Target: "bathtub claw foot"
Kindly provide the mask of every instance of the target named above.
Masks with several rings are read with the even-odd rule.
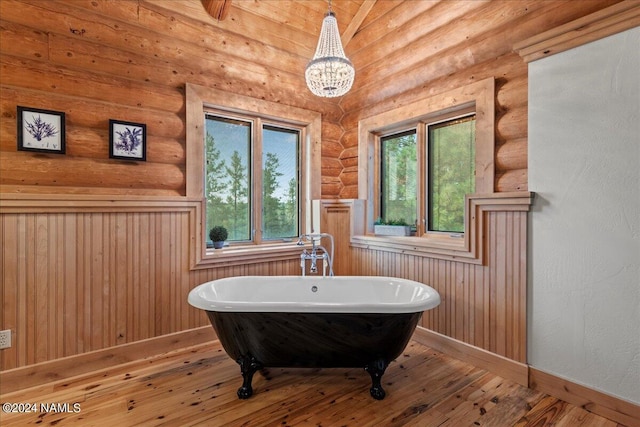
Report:
[[[367,365],[364,369],[370,374],[372,381],[372,385],[370,389],[370,393],[373,398],[377,400],[382,400],[387,395],[383,388],[381,384],[381,379],[388,365],[385,361],[380,359],[373,362]]]
[[[386,393],[380,384],[377,386],[372,386],[370,389],[370,393],[373,398],[377,400],[381,400],[385,398],[386,394]]]
[[[252,396],[253,392],[252,385],[252,380],[253,376],[258,370],[262,369],[262,365],[253,357],[249,357],[243,356],[238,359],[237,362],[240,366],[243,379],[243,383],[241,387],[237,390],[237,394],[239,399],[247,399]]]
[[[239,399],[247,399],[251,397],[253,393],[253,391],[251,385],[247,386],[242,385],[237,391],[237,394]]]

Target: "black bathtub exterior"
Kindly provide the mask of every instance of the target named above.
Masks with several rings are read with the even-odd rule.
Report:
[[[390,314],[360,313],[298,313],[282,312],[272,313],[250,312],[220,312],[206,311],[226,353],[240,365],[244,384],[237,390],[240,399],[249,398],[253,392],[251,384],[254,373],[262,368],[273,367],[342,368],[362,367],[370,374],[372,381],[371,396],[379,400],[385,398],[385,392],[381,385],[381,378],[390,362],[401,354],[413,333],[422,313],[394,313]]]

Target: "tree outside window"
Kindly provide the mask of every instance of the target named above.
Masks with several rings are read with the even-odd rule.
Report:
[[[464,233],[464,205],[465,195],[475,193],[475,115],[443,122],[428,127],[428,207],[427,214],[429,231],[454,232]]]
[[[387,222],[403,222],[418,227],[421,219],[426,226],[425,232],[443,232],[464,233],[465,195],[475,193],[475,113],[466,116],[434,123],[420,123],[413,129],[380,137],[380,173],[381,177],[380,190],[380,217]]]
[[[381,218],[388,222],[404,222],[408,224],[415,224],[418,219],[417,200],[417,193],[418,189],[416,129],[382,138],[381,139],[382,176],[381,203]]]
[[[258,243],[264,240],[280,240],[294,237],[299,234],[299,159],[300,130],[261,124],[260,120],[230,118],[207,114],[206,119],[205,154],[205,173],[206,225],[207,229],[219,224],[227,228],[230,242]],[[256,161],[260,162],[260,168],[253,167]],[[261,188],[255,188],[261,183]]]

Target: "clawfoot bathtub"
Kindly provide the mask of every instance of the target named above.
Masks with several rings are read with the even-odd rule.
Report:
[[[247,399],[253,394],[252,381],[254,373],[263,368],[272,367],[350,368],[362,367],[370,374],[372,381],[370,392],[372,397],[379,400],[386,396],[381,384],[381,378],[390,362],[399,356],[406,346],[423,311],[436,307],[440,302],[439,294],[432,287],[410,280],[386,277],[350,276],[327,277],[269,276],[243,276],[216,280],[199,285],[190,292],[188,300],[191,305],[205,311],[226,353],[240,365],[244,382],[237,392],[240,399]]]

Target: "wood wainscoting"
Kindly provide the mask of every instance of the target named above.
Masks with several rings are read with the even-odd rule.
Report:
[[[190,239],[194,239],[194,222],[200,220],[198,206],[202,202],[181,197],[146,197],[63,195],[35,195],[3,194],[0,203],[0,233],[2,265],[0,269],[0,329],[12,330],[12,348],[0,350],[0,372],[175,333],[209,325],[206,315],[187,304],[187,295],[197,284],[223,277],[249,275],[298,275],[300,267],[299,252],[282,259],[259,262],[247,258],[244,263],[226,264],[216,268],[191,270]]]
[[[206,316],[187,304],[187,294],[196,284],[223,277],[245,275],[299,275],[299,258],[190,270],[189,245],[199,202],[181,198],[81,196],[36,196],[5,195],[0,208],[2,252],[1,325],[13,332],[13,346],[0,352],[0,370],[8,370],[209,325]],[[347,237],[360,227],[358,204],[348,200],[326,200],[321,203],[321,230],[334,234],[337,240],[335,270],[338,275],[385,275],[409,278],[432,285],[442,296],[442,305],[424,315],[421,325],[437,333],[526,364],[526,211],[488,212],[484,215],[484,263],[480,265],[379,249],[351,248]]]
[[[500,201],[485,212],[478,227],[482,227],[482,263],[475,264],[467,260],[439,259],[399,249],[358,245],[349,247],[342,242],[337,256],[344,260],[344,252],[348,250],[350,262],[341,264],[335,273],[342,275],[370,275],[402,277],[430,285],[439,292],[442,299],[440,306],[425,313],[420,325],[440,334],[521,363],[526,363],[526,274],[527,242],[527,213],[529,206],[523,207],[522,196],[530,193],[514,193],[511,203],[503,194],[497,194],[495,199]],[[362,206],[357,200],[338,200],[322,202],[322,215],[328,227],[323,230],[338,236],[355,235],[362,231]]]
[[[180,198],[135,198],[90,196],[29,196],[12,195],[0,202],[0,240],[2,244],[0,278],[0,328],[13,330],[12,348],[0,351],[0,392],[4,394],[32,387],[44,390],[56,381],[133,362],[207,341],[216,337],[204,313],[187,305],[187,293],[199,283],[230,276],[299,274],[299,258],[194,270],[190,269],[188,245],[198,202]],[[486,251],[483,265],[386,251],[350,247],[348,236],[360,228],[361,205],[352,200],[326,200],[321,203],[321,229],[336,236],[336,275],[375,274],[405,277],[428,283],[440,292],[444,303],[424,316],[414,340],[515,382],[529,386],[630,426],[639,424],[639,407],[526,366],[526,211],[487,212],[484,218]]]

